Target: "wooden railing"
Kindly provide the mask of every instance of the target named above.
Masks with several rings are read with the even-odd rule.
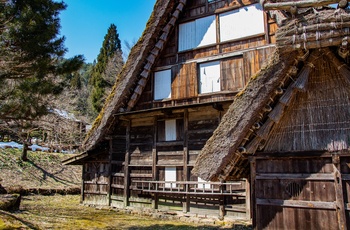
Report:
[[[131,185],[131,190],[137,190],[145,192],[154,193],[165,193],[182,194],[205,195],[225,195],[242,196],[246,196],[245,189],[246,185],[244,179],[239,181],[222,183],[220,182],[207,182],[185,181],[133,181]]]

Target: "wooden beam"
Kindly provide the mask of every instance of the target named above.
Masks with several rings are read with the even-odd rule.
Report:
[[[113,139],[110,139],[109,142],[109,150],[108,173],[108,177],[107,194],[108,206],[112,205],[111,204],[111,200],[112,186],[111,188],[112,180],[112,162],[113,146]]]
[[[290,200],[272,199],[263,199],[257,198],[256,200],[256,204],[259,205],[271,206],[288,207],[294,207],[310,209],[321,209],[336,210],[336,203],[334,202],[313,201]]]
[[[256,158],[254,157],[249,157],[250,167],[250,186],[251,188],[249,197],[247,193],[246,199],[250,199],[251,214],[252,222],[253,227],[256,228],[257,216],[257,210],[256,199],[256,187],[255,189],[256,181]]]
[[[129,122],[126,129],[126,151],[125,155],[124,174],[124,194],[123,192],[124,200],[124,205],[126,208],[129,204],[130,188],[130,174],[129,170],[130,154],[130,137],[131,121],[129,121]]]
[[[225,215],[226,215],[225,208],[226,204],[225,206],[225,197],[223,196],[219,198],[219,216],[218,216],[220,220],[223,220]],[[224,185],[221,184],[219,187],[221,195],[222,193],[223,195],[225,188],[224,189]],[[221,183],[224,183],[224,181],[221,181]]]
[[[189,115],[187,107],[184,111],[183,119],[184,123],[184,131],[183,150],[183,169],[184,179],[185,181],[189,181],[190,177],[190,173],[188,169],[189,150],[188,147],[188,123],[189,125],[188,117]],[[183,202],[183,212],[186,213],[190,211],[190,196],[188,195],[186,195],[186,200],[187,201]]]
[[[158,121],[158,117],[156,116],[154,116],[153,123],[154,130],[153,134],[153,138],[152,157],[152,180],[156,181],[158,180],[157,161],[157,144],[158,126],[157,127]],[[158,209],[158,194],[154,194],[153,196],[152,203],[152,208],[154,209]]]
[[[335,4],[339,2],[339,0],[304,0],[300,1],[295,1],[283,2],[269,3],[265,3],[263,6],[264,10],[288,10],[292,7],[302,8],[313,7],[327,6],[331,4]]]
[[[332,159],[334,174],[334,186],[336,198],[336,206],[337,216],[339,227],[339,229],[347,229],[345,205],[344,196],[346,196],[347,195],[343,193],[343,184],[341,170],[340,156],[338,154],[334,154],[333,156],[332,154]]]
[[[296,174],[290,173],[291,174],[285,173],[258,173],[260,174],[256,174],[256,180],[269,180],[273,179],[280,180],[289,180],[302,179],[308,181],[312,181],[310,180],[316,181],[318,180],[323,181],[327,180],[330,181],[334,180],[334,175],[330,173],[294,173]]]
[[[83,203],[84,202],[84,198],[85,194],[84,193],[84,176],[85,168],[85,164],[82,164],[82,175],[81,190],[81,196],[80,203]]]
[[[251,186],[250,179],[246,179],[245,181],[246,199],[246,218],[249,220],[251,220],[252,216],[251,215]]]

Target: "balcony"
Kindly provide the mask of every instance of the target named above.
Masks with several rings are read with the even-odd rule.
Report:
[[[161,193],[165,194],[168,193],[175,194],[196,195],[219,196],[227,196],[227,195],[239,197],[245,197],[246,195],[245,188],[246,190],[246,183],[243,179],[238,181],[222,183],[220,182],[207,182],[185,181],[133,181],[131,187],[132,190],[153,193]]]

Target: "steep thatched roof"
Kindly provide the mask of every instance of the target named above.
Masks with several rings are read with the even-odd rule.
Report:
[[[157,0],[153,12],[141,37],[131,51],[127,61],[117,79],[116,83],[103,108],[93,125],[92,129],[87,136],[83,144],[83,148],[88,151],[94,149],[105,137],[111,127],[117,123],[113,115],[119,112],[131,110],[133,106],[137,102],[138,98],[141,94],[150,74],[150,70],[155,61],[155,60],[162,49],[182,9],[186,2],[186,0],[173,1],[174,0]]]
[[[337,9],[305,9],[298,15],[292,14],[288,24],[284,19],[277,33],[277,51],[268,65],[252,78],[246,87],[236,98],[223,118],[221,123],[203,148],[196,162],[193,173],[207,180],[224,180],[245,177],[249,174],[249,165],[247,157],[259,151],[292,151],[313,150],[336,151],[349,148],[348,143],[328,143],[335,134],[331,127],[336,127],[343,130],[342,125],[346,125],[345,131],[338,135],[339,139],[349,138],[349,127],[350,114],[348,102],[343,105],[336,107],[332,114],[330,110],[320,108],[327,106],[331,102],[324,102],[328,95],[321,97],[322,93],[318,93],[321,82],[332,77],[333,80],[323,84],[340,85],[349,83],[350,75],[347,64],[340,57],[348,57],[348,37],[350,25],[348,22],[350,18],[348,11],[341,9]],[[291,112],[293,107],[303,110],[304,116],[315,120],[319,119],[318,127],[304,127],[305,118],[295,116],[301,111]],[[340,99],[350,95],[348,84],[340,93],[332,93],[332,97]],[[288,122],[299,125],[301,129],[296,131]],[[308,138],[317,136],[317,140],[305,141],[301,136]],[[319,114],[309,115],[316,111],[329,114],[325,117]],[[317,108],[313,110],[309,108],[312,103],[318,104]],[[332,92],[336,89],[323,87],[324,91]],[[304,143],[292,146],[291,140]],[[328,117],[334,114],[336,118],[329,119]],[[286,12],[280,12],[279,15],[286,15]],[[334,126],[337,121],[343,121],[338,124]],[[329,144],[319,143],[320,140]],[[315,78],[322,76],[321,80]],[[315,101],[309,101],[311,97]],[[286,143],[282,146],[280,142]]]

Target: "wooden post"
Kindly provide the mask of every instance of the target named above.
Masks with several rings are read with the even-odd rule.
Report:
[[[252,222],[253,228],[257,228],[256,224],[257,212],[257,206],[255,200],[255,190],[256,172],[256,160],[254,157],[250,157],[249,159],[250,163],[251,179],[250,184],[250,194],[249,198],[247,195],[246,199],[250,199],[251,214],[250,212],[250,214],[252,218]]]
[[[188,111],[187,107],[184,111],[184,131],[183,150],[183,173],[184,181],[189,181],[190,179],[190,174],[188,168],[188,157],[189,159],[188,153],[189,155],[188,146]],[[186,198],[184,202],[183,203],[183,212],[186,213],[190,211],[190,195],[186,193],[185,198]]]
[[[347,229],[346,223],[345,210],[343,187],[342,176],[340,166],[340,158],[338,154],[334,154],[333,156],[332,154],[332,160],[334,172],[334,180],[336,199],[336,208],[338,220],[339,228],[341,230],[343,230]]]
[[[267,44],[271,44],[270,33],[269,28],[268,17],[268,13],[264,12],[263,14],[264,18],[265,39]]]
[[[156,115],[154,118],[153,124],[154,123],[153,127],[154,127],[153,141],[152,156],[152,180],[154,181],[158,181],[157,162],[157,146],[156,148],[157,141],[157,137],[158,129],[157,124],[158,126],[158,118]],[[152,206],[153,209],[158,209],[158,194],[156,191],[153,195]]]
[[[112,137],[109,141],[109,147],[108,170],[108,186],[107,190],[108,206],[112,205],[111,204],[111,202],[112,186],[111,188],[112,180],[112,166],[111,161],[112,163],[113,146],[113,139]]]
[[[250,182],[250,178],[246,179],[245,178],[245,182],[246,198],[246,217],[249,221],[251,218],[251,201]]]
[[[82,168],[82,175],[81,190],[81,196],[80,203],[83,203],[84,201],[84,194],[85,196],[84,191],[84,184],[85,176],[84,178],[85,166],[86,168],[85,163],[83,163]]]
[[[216,48],[219,53],[221,53],[220,38],[220,27],[219,18],[219,14],[217,14],[216,17],[216,45],[217,43]]]
[[[223,195],[219,197],[219,219],[222,220],[224,219],[225,213],[225,196]],[[224,189],[225,189],[223,184],[222,183],[226,182],[222,180],[220,180],[220,193],[223,194],[224,194]]]
[[[129,170],[130,152],[130,134],[131,126],[131,122],[129,119],[128,124],[126,130],[126,152],[125,156],[124,173],[124,205],[125,207],[129,206],[130,186],[130,175]]]

